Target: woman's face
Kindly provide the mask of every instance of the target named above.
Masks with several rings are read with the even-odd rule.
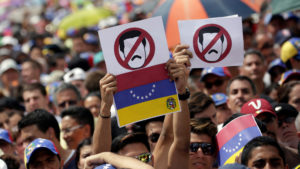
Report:
[[[293,106],[299,111],[300,111],[300,84],[296,85],[292,88],[292,89],[289,94],[289,99],[288,104],[289,104]]]
[[[78,169],[83,169],[84,167],[85,158],[91,155],[92,153],[92,146],[90,145],[87,145],[83,146],[80,150],[80,155],[78,165],[77,163]]]

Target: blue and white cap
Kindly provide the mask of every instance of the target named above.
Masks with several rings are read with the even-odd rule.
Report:
[[[95,168],[93,169],[117,169],[110,164],[103,164],[99,166],[98,166]]]

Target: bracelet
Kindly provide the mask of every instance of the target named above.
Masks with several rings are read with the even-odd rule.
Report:
[[[107,118],[111,118],[111,115],[105,116],[100,113],[99,112],[99,116],[102,118],[106,119]]]
[[[188,88],[186,88],[186,92],[183,94],[178,94],[178,95],[179,100],[183,100],[181,101],[187,100],[190,96],[190,92]]]

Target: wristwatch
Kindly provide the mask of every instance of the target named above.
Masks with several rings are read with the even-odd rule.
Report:
[[[190,92],[188,88],[186,88],[186,92],[183,94],[178,94],[179,100],[187,100],[190,96]]]

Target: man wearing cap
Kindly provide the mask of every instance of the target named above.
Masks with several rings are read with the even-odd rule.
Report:
[[[265,86],[264,82],[263,80],[266,69],[266,64],[264,58],[260,52],[252,49],[248,50],[247,50],[244,55],[244,59],[243,64],[240,69],[240,75],[249,77],[255,84],[256,88],[258,94],[263,93]]]
[[[86,78],[86,74],[84,70],[78,67],[69,71],[65,74],[63,78],[65,83],[70,83],[75,86],[77,87],[77,88],[80,92],[82,97],[84,98],[87,94],[88,92],[86,88],[85,87],[84,82]]]
[[[282,85],[290,81],[299,81],[300,79],[300,70],[292,69],[294,70],[289,70],[285,72],[281,75],[281,79],[279,80],[279,84]]]
[[[283,44],[281,48],[281,53],[280,57],[281,59],[286,65],[288,69],[300,69],[300,38],[296,37],[290,39],[284,43]]]
[[[59,152],[58,153],[57,149],[54,144],[50,140],[39,138],[37,138],[26,147],[25,152],[24,161],[26,168],[27,169],[36,169],[41,168],[46,169],[44,168],[55,169],[62,169],[62,163]]]
[[[7,130],[0,128],[0,148],[4,153],[5,154],[14,155],[14,149],[13,145],[12,138],[8,130]]]
[[[227,96],[225,94],[221,93],[216,93],[211,96],[215,104],[216,110],[216,116],[217,124],[221,124],[225,122],[232,114],[231,110],[228,107],[226,103],[227,103]]]
[[[231,76],[229,70],[228,72],[227,68],[219,67],[208,67],[210,68],[205,68],[202,72],[200,80],[201,81],[204,83],[204,93],[208,95],[210,95],[216,93],[225,93],[226,91],[226,86],[228,81]]]
[[[12,59],[6,59],[2,61],[0,65],[0,74],[1,82],[3,86],[3,92],[5,96],[11,96],[11,90],[19,85],[19,75],[17,63]]]
[[[290,147],[297,149],[298,147],[299,141],[300,141],[298,136],[297,135],[297,130],[295,124],[295,120],[298,114],[298,111],[292,106],[286,103],[276,103],[272,105],[277,115],[278,119],[278,137],[282,143]]]
[[[279,139],[278,134],[279,131],[278,126],[278,119],[276,114],[270,103],[267,100],[259,98],[257,99],[253,99],[244,104],[242,108],[241,109],[241,113],[246,114],[251,114],[266,124],[267,129],[267,133],[266,134],[276,140],[278,140]],[[299,163],[300,163],[300,158],[297,154],[296,150],[291,148],[284,145],[280,145],[286,155],[286,159],[287,163],[291,168],[295,166]]]

